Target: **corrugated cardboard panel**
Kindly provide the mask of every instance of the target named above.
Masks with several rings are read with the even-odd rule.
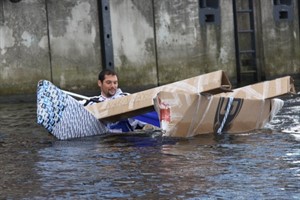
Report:
[[[222,134],[223,132],[236,133],[248,131],[261,128],[270,120],[271,111],[273,110],[272,105],[272,99],[245,99],[229,97],[206,96],[195,94],[172,93],[163,91],[156,96],[154,105],[160,117],[161,128],[163,129],[165,136],[180,137],[188,137],[200,134],[213,133]]]
[[[161,91],[166,91],[174,93],[181,92],[188,93],[188,94],[204,92],[211,93],[216,93],[231,89],[231,85],[229,80],[225,73],[221,70],[209,73],[198,76],[180,81],[162,86],[140,92],[135,93],[127,96],[112,100],[87,106],[86,105],[86,109],[92,113],[96,118],[100,119],[104,119],[110,121],[114,121],[144,113],[153,110],[153,98]]]
[[[286,76],[286,77],[279,78],[272,80],[259,83],[239,88],[233,90],[233,92],[221,93],[215,96],[243,98],[252,99],[265,99],[274,98],[283,95],[291,93],[295,93],[294,81],[293,80],[290,76]]]

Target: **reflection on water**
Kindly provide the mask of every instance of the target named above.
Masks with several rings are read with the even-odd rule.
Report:
[[[277,117],[269,124],[267,129],[241,134],[231,135],[227,134],[216,137],[212,135],[203,135],[188,139],[168,138],[146,134],[117,135],[104,137],[98,136],[65,141],[58,141],[50,135],[41,127],[36,124],[35,116],[36,110],[35,104],[31,103],[13,104],[0,104],[0,170],[1,176],[0,199],[155,199],[296,199],[300,199],[300,143],[297,139],[298,133],[283,133],[279,131],[299,123],[299,107],[300,101],[296,95],[295,98],[284,100],[288,103]],[[269,128],[276,129],[272,132]]]

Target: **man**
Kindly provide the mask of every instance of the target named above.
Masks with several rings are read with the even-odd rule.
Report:
[[[110,69],[104,69],[99,73],[98,80],[98,85],[101,91],[101,93],[99,96],[93,97],[89,100],[84,103],[84,106],[94,104],[92,103],[98,102],[102,102],[108,100],[117,98],[128,95],[128,93],[123,93],[121,89],[119,88],[118,87],[118,77],[116,72]]]
[[[98,96],[93,97],[89,100],[80,101],[84,106],[93,104],[95,103],[113,99],[128,95],[130,94],[126,93],[123,93],[121,89],[119,88],[118,87],[118,77],[116,72],[110,69],[104,69],[99,73],[98,80],[98,85],[102,93]],[[149,126],[147,127],[145,122],[132,118],[128,118],[128,119],[123,120],[113,123],[106,123],[105,121],[106,126],[110,129],[111,132],[126,132],[133,131],[137,129],[140,129],[145,128],[149,129]]]

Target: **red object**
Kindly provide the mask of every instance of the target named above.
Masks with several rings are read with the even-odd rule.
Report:
[[[169,122],[170,122],[170,108],[163,108],[165,109],[160,109],[160,120],[163,121],[163,120]]]

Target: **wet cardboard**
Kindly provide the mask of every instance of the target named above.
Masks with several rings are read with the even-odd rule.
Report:
[[[154,100],[154,106],[159,115],[160,120],[160,124],[165,136],[182,137],[188,137],[200,134],[213,133],[222,134],[223,132],[236,133],[245,132],[261,128],[281,109],[284,101],[272,98],[295,92],[293,81],[291,77],[284,77],[273,80],[251,85],[236,89],[231,92],[222,93],[214,95],[193,94],[181,93],[172,93],[164,91],[158,93]]]
[[[231,91],[231,84],[229,80],[223,70],[217,71],[205,74],[179,81],[140,92],[134,93],[130,95],[115,99],[91,105],[87,106],[86,105],[86,109],[92,113],[96,118],[107,121],[115,121],[145,113],[154,110],[153,104],[154,106],[153,98],[161,91],[168,91],[174,93],[182,92],[183,93],[191,94],[204,92],[212,94],[216,94],[225,91]]]
[[[182,137],[188,137],[200,134],[212,133],[216,133],[220,134],[224,132],[236,133],[248,131],[263,127],[268,120],[270,116],[273,103],[271,99],[262,100],[256,99],[248,99],[224,97],[212,96],[197,94],[176,94],[163,91],[158,93],[157,97],[155,99],[155,107],[159,115],[161,127],[165,136]]]

